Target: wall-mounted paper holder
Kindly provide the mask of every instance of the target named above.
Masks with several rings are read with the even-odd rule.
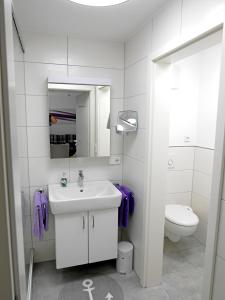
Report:
[[[120,111],[118,112],[118,116],[116,130],[118,133],[125,132],[136,132],[138,127],[138,113],[139,112],[130,110],[126,110],[124,111]]]

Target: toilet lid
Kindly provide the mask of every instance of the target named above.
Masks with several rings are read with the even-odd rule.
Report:
[[[166,205],[165,216],[167,220],[178,225],[183,226],[194,226],[198,224],[199,222],[199,220],[197,216],[190,207],[181,205],[176,205],[170,204],[172,205]]]

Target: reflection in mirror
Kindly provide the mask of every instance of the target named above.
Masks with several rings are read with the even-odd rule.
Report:
[[[51,158],[85,157],[99,157],[110,156],[110,86],[96,86],[84,85],[62,84],[52,84],[48,83],[49,107],[49,117],[50,139],[50,150]]]

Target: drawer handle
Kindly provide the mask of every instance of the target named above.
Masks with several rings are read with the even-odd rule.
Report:
[[[92,228],[96,227],[95,226],[95,218],[96,217],[92,216]]]

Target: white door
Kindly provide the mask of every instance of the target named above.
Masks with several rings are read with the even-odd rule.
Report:
[[[88,262],[88,213],[84,212],[85,213],[55,215],[56,248],[56,265],[57,269],[85,264],[89,263]]]
[[[118,231],[118,209],[107,209],[109,210],[91,211],[89,213],[89,263],[90,263],[112,259],[117,258]]]

